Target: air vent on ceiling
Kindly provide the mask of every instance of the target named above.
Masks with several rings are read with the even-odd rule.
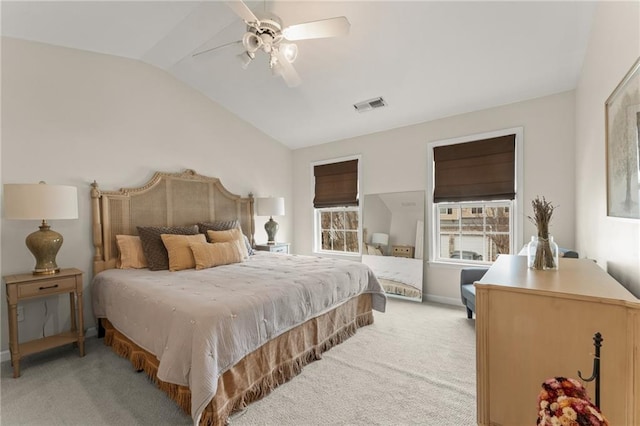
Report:
[[[364,112],[383,107],[387,105],[387,104],[382,97],[376,98],[361,102],[354,105],[355,110],[359,112]]]

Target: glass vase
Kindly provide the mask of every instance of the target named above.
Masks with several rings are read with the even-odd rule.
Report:
[[[529,268],[540,270],[557,270],[559,266],[559,251],[558,246],[554,241],[553,235],[546,238],[536,236],[532,236],[527,249],[527,263]]]

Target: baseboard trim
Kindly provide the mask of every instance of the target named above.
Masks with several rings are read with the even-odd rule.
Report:
[[[462,303],[460,299],[458,298],[452,298],[434,295],[425,294],[423,298],[424,301],[439,303],[456,306],[458,307],[462,307]]]
[[[9,349],[4,351],[0,352],[0,362],[3,362],[10,361],[10,353]],[[97,336],[97,331],[96,327],[91,327],[86,330],[85,334],[85,338],[90,337]]]

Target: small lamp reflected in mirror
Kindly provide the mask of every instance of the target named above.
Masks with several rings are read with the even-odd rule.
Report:
[[[383,253],[384,253],[384,249],[381,247],[386,247],[388,244],[389,239],[389,235],[384,233],[373,233],[371,239],[371,244],[375,246],[379,250]]]
[[[36,264],[33,274],[38,275],[54,274],[60,271],[56,261],[56,256],[63,242],[63,236],[55,231],[51,230],[47,220],[67,219],[78,219],[77,188],[73,186],[57,185],[49,185],[41,181],[39,184],[4,184],[4,218],[12,220],[42,220],[39,230],[28,235],[26,239],[26,245],[36,259]]]
[[[277,222],[273,220],[273,216],[283,216],[285,213],[285,205],[283,197],[269,197],[265,198],[257,198],[256,202],[257,204],[257,216],[270,216],[270,220],[265,223],[265,230],[268,236],[268,240],[267,244],[275,244],[276,236],[279,226]]]

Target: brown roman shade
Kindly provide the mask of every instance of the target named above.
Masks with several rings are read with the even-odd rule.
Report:
[[[506,199],[515,199],[515,135],[507,135],[499,137],[464,143],[442,146],[434,148],[435,175],[434,202],[482,201]]]
[[[358,206],[358,159],[347,161],[314,166],[315,186],[314,208],[319,208],[349,206]]]

